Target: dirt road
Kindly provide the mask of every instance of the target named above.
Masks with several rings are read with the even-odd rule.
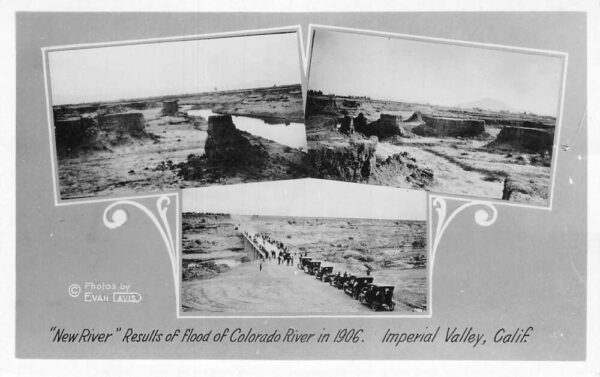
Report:
[[[337,289],[300,270],[295,266],[279,265],[275,258],[262,263],[262,272],[259,260],[245,263],[212,279],[187,282],[183,282],[182,290],[183,302],[187,305],[183,311],[222,312],[281,313],[340,313],[371,312],[371,310]]]
[[[424,166],[434,171],[434,184],[427,189],[432,191],[452,194],[478,196],[489,198],[501,199],[502,195],[503,181],[490,182],[485,180],[486,176],[482,173],[475,171],[468,171],[444,158],[425,150],[423,147],[407,145],[398,146],[383,142],[377,145],[377,155],[381,158],[386,158],[396,153],[407,152]]]

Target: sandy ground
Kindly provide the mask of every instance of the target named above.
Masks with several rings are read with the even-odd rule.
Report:
[[[130,112],[142,112],[145,120],[145,131],[155,138],[132,138],[126,144],[112,146],[108,149],[83,152],[76,156],[58,158],[58,169],[60,196],[64,199],[154,192],[201,186],[296,178],[298,171],[290,172],[290,166],[302,166],[302,152],[254,135],[253,139],[265,147],[269,154],[268,163],[256,168],[234,168],[213,164],[206,164],[206,174],[199,180],[185,180],[177,174],[177,169],[158,169],[159,165],[170,162],[174,165],[183,162],[192,154],[200,156],[204,154],[204,145],[207,138],[206,127],[198,127],[189,117],[160,117],[161,105],[157,104],[148,110],[126,110]],[[221,112],[260,117],[276,118],[280,121],[296,120],[303,111],[302,97],[295,85],[291,87],[208,94],[180,98],[180,111],[193,108],[218,108]],[[113,106],[119,106],[122,113],[123,105],[114,102]]]
[[[284,312],[321,313],[370,311],[341,291],[308,275],[295,267],[300,253],[304,253],[337,271],[364,276],[369,265],[376,283],[395,285],[394,299],[398,303],[394,312],[424,312],[427,306],[427,281],[425,233],[425,223],[358,219],[325,219],[188,214],[184,213],[183,218],[183,257],[184,279],[182,290],[182,303],[185,311],[260,312]],[[294,266],[278,265],[276,260],[265,260],[262,272],[257,261],[242,262],[244,255],[242,236],[237,228],[238,224],[254,233],[265,233],[289,247],[294,258]],[[192,263],[199,267],[189,267]]]
[[[221,274],[213,279],[183,283],[183,311],[221,312],[282,313],[299,313],[370,312],[369,308],[362,305],[341,291],[306,274],[294,266],[278,265],[276,260],[272,259],[263,263],[262,272],[259,268],[260,261],[247,262],[231,271]]]
[[[508,158],[506,153],[492,153],[481,147],[482,141],[465,139],[461,140],[444,139],[441,144],[437,138],[424,138],[407,139],[399,145],[383,142],[379,143],[376,152],[379,158],[386,158],[390,155],[403,152],[407,152],[419,162],[419,166],[429,168],[434,171],[434,182],[428,189],[433,192],[484,197],[486,198],[501,199],[503,190],[503,181],[506,176],[511,176],[529,182],[537,193],[528,198],[527,203],[547,205],[551,172],[551,167],[521,163],[516,159],[524,154],[518,153]]]
[[[162,171],[154,170],[161,162],[171,160],[174,164],[184,161],[189,154],[203,154],[207,133],[194,128],[191,123],[170,124],[157,120],[161,107],[143,111],[146,121],[146,131],[160,137],[157,142],[150,140],[133,141],[130,145],[118,146],[109,151],[99,151],[72,158],[60,159],[58,169],[62,199],[83,197],[116,195],[134,192],[148,192],[173,189],[188,185],[174,171],[168,170]]]
[[[430,168],[434,174],[433,182],[426,189],[433,192],[471,196],[493,199],[502,199],[504,180],[508,175],[527,185],[531,195],[518,195],[514,200],[529,204],[548,205],[551,167],[523,162],[535,159],[539,155],[515,151],[501,151],[486,146],[500,133],[501,126],[486,126],[487,138],[483,139],[421,137],[416,135],[411,138],[397,138],[393,140],[380,140],[376,152],[378,159],[383,160],[389,156],[407,151],[417,162],[418,168]],[[478,116],[502,116],[502,114],[492,114],[480,111],[438,107],[427,105],[415,105],[389,101],[371,101],[351,100],[356,102],[359,106],[338,108],[339,114],[314,114],[307,118],[306,123],[308,147],[324,142],[349,143],[348,137],[333,130],[331,126],[325,125],[340,116],[343,111],[354,117],[361,111],[370,122],[377,120],[382,113],[400,115],[405,119],[417,110],[429,114],[439,116],[462,116],[474,118]],[[399,179],[387,176],[375,179],[377,184],[408,188],[419,188]],[[518,115],[525,119],[540,120],[548,124],[552,123],[553,118],[530,115]],[[410,124],[404,125],[410,129]]]
[[[182,105],[191,105],[200,108],[212,108],[215,112],[237,115],[253,116],[264,118],[282,119],[288,121],[304,123],[304,108],[300,84],[299,85],[281,87],[267,88],[251,91],[236,91],[217,93],[210,93],[187,97],[179,102]]]

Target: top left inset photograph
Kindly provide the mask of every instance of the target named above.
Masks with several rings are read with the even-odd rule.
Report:
[[[307,176],[305,164],[307,150],[302,89],[302,62],[298,27],[213,35],[181,37],[157,40],[131,41],[103,44],[43,48],[49,113],[49,125],[56,204],[88,199],[119,197],[204,186],[303,178]]]

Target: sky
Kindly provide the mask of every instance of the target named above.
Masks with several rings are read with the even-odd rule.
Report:
[[[295,32],[288,33],[183,41],[57,51],[48,52],[52,100],[54,105],[116,100],[212,91],[250,88],[301,83],[301,73],[297,37]]]
[[[350,184],[343,182],[328,180],[303,179],[299,180],[252,183],[240,185],[228,185],[182,190],[182,212],[197,212],[224,213],[238,215],[285,216],[384,219],[409,220],[425,221],[427,217],[426,192],[421,190],[413,190],[361,184]],[[356,200],[361,197],[365,200]]]
[[[326,30],[316,30],[310,68],[309,88],[331,94],[368,96],[377,99],[416,103],[429,103],[433,105],[454,106],[489,98],[503,102],[514,110],[533,112],[540,115],[556,116],[558,107],[563,65],[563,58],[559,57],[469,46],[420,41]]]

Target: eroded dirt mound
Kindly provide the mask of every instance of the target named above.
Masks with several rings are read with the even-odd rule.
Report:
[[[505,147],[534,153],[545,152],[552,153],[554,138],[554,133],[553,129],[548,129],[521,127],[504,126],[494,142],[489,145],[492,147],[501,147],[504,145]]]
[[[177,116],[179,111],[178,112],[179,108],[178,101],[176,100],[174,101],[164,101],[162,104],[162,108],[160,114],[162,116]]]
[[[433,171],[428,168],[422,168],[418,166],[416,159],[412,158],[407,152],[403,152],[388,157],[385,161],[378,162],[370,183],[374,183],[387,185],[393,182],[401,183],[405,182],[407,187],[414,188],[427,188],[433,183],[434,175]]]
[[[209,161],[214,162],[232,162],[246,164],[251,164],[264,159],[268,158],[268,152],[258,144],[253,145],[250,140],[243,131],[238,130],[235,126],[230,115],[223,115],[221,116],[210,116],[208,122],[208,135],[205,146],[205,152]]]
[[[433,181],[433,173],[431,169],[419,167],[416,160],[406,152],[395,154],[384,160],[378,161],[375,153],[378,143],[377,138],[373,137],[367,140],[354,137],[347,143],[338,142],[322,143],[308,152],[308,163],[311,177],[326,179],[330,179],[353,182],[371,183],[399,187],[422,188],[430,186]]]
[[[413,113],[413,114],[406,119],[405,122],[423,122],[423,120],[420,112],[418,111],[414,112]]]
[[[353,134],[355,130],[351,117],[346,115],[347,116],[345,116],[339,120],[340,124],[339,132],[344,134],[349,135]]]
[[[354,129],[368,137],[375,136],[381,139],[397,136],[406,137],[415,136],[403,126],[402,118],[398,115],[382,114],[380,115],[380,119],[374,122],[368,123],[361,112],[354,120]]]
[[[316,114],[330,114],[339,115],[340,107],[337,102],[335,98],[317,98],[309,95],[307,98],[306,116],[310,116]]]
[[[426,123],[413,128],[412,131],[416,134],[422,136],[449,137],[475,137],[482,134],[485,130],[485,121],[481,120],[473,119],[438,117],[432,117],[421,114],[421,118]]]
[[[512,177],[507,177],[504,181],[502,200],[510,200],[513,194],[522,194],[529,195],[530,193],[525,184],[516,180]]]
[[[316,148],[308,150],[308,160],[310,168],[311,176],[318,178],[340,180],[352,182],[363,182],[368,180],[376,164],[375,150],[377,144],[377,140],[373,138],[368,140],[352,139],[347,144],[337,143],[321,143]]]
[[[545,201],[548,199],[548,191],[546,186],[542,185],[534,179],[515,175],[512,175],[505,178],[502,193],[502,199],[504,200],[522,203],[540,203],[539,198]]]
[[[209,116],[206,142],[203,150],[188,155],[185,161],[176,164],[171,161],[161,161],[154,170],[170,170],[186,181],[193,181],[197,184],[230,183],[240,183],[249,181],[307,177],[306,169],[303,165],[305,153],[298,149],[289,147],[237,129],[230,115]]]
[[[100,115],[96,113],[86,115],[55,120],[55,135],[57,151],[59,157],[76,155],[80,153],[95,150],[105,150],[115,146],[128,144],[137,139],[151,138],[154,136],[145,132],[145,122],[143,114],[138,112],[129,112],[125,113],[112,113]]]
[[[84,118],[77,116],[55,121],[55,136],[57,152],[59,156],[63,156],[78,153],[82,147],[90,142],[94,135],[91,131],[93,124],[92,120],[88,118]]]

